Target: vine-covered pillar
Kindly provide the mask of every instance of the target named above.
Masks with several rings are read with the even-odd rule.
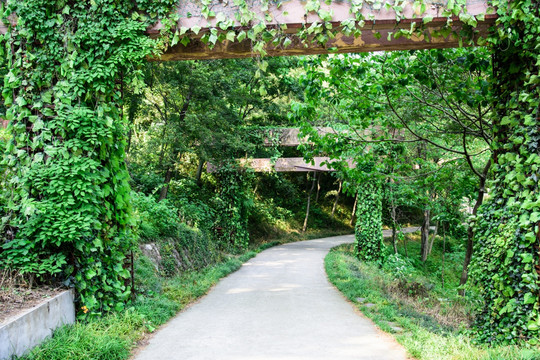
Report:
[[[481,339],[490,342],[515,342],[526,338],[537,344],[540,333],[540,228],[540,80],[539,76],[540,58],[540,17],[538,1],[497,1],[499,17],[499,29],[490,39],[494,51],[493,62],[494,71],[492,83],[496,96],[495,106],[497,113],[494,122],[494,180],[489,186],[489,199],[480,209],[477,217],[472,276],[470,280],[477,284],[484,302],[477,317],[476,325]]]
[[[355,227],[355,245],[356,253],[359,259],[367,261],[378,261],[381,257],[383,240],[382,227],[382,187],[379,180],[365,179],[358,186],[358,196],[356,213],[357,219]]]
[[[157,43],[144,34],[149,21],[139,14],[151,10],[160,15],[171,8],[166,2],[97,0],[89,1],[26,0],[22,1],[8,0],[7,11],[0,16],[9,15],[13,23],[4,39],[8,73],[4,79],[2,93],[7,109],[6,115],[12,136],[7,146],[6,163],[12,172],[10,203],[3,224],[3,240],[0,250],[0,266],[13,268],[45,278],[55,276],[76,288],[80,307],[91,314],[122,308],[131,291],[125,281],[129,274],[122,265],[131,246],[130,225],[130,195],[129,178],[124,161],[125,127],[122,108],[124,85],[137,74],[136,69],[155,48]]]
[[[247,249],[249,242],[248,224],[250,196],[248,189],[250,181],[250,175],[249,170],[242,167],[237,164],[236,160],[232,159],[223,162],[220,166],[216,174],[217,182],[217,192],[216,204],[217,210],[216,233],[220,246],[223,250],[235,252],[242,250]]]

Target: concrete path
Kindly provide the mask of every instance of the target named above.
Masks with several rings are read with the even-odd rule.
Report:
[[[406,351],[390,337],[376,329],[372,322],[361,316],[328,281],[324,269],[323,260],[330,248],[354,240],[353,235],[349,235],[287,244],[266,250],[243,265],[241,269],[222,280],[209,294],[165,325],[150,339],[149,344],[135,355],[134,360],[186,360],[190,359],[233,360],[274,360],[339,360],[343,359],[382,360],[407,360]]]

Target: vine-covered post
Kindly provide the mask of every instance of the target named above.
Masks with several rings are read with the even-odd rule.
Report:
[[[357,218],[355,229],[355,242],[356,254],[361,260],[370,261],[380,261],[383,243],[382,224],[382,188],[379,179],[366,179],[362,181],[359,181],[357,197],[358,197],[356,214]]]
[[[217,213],[218,215],[216,223],[218,241],[220,246],[223,250],[236,252],[247,249],[249,242],[248,224],[249,210],[249,204],[251,200],[250,193],[248,187],[251,181],[250,174],[251,170],[239,166],[233,158],[222,162],[216,174],[218,191],[216,201]]]
[[[140,14],[153,12],[156,16],[168,14],[174,1],[112,1],[108,0],[78,1],[32,0],[22,1],[8,0],[1,16],[5,25],[13,22],[4,38],[8,72],[4,80],[2,95],[7,109],[6,115],[12,137],[7,145],[6,164],[14,175],[10,183],[11,198],[3,224],[4,241],[0,255],[3,265],[46,278],[57,276],[77,289],[79,306],[91,315],[114,309],[121,310],[130,293],[128,270],[124,268],[124,262],[132,245],[130,231],[131,218],[129,177],[125,164],[125,126],[123,114],[123,93],[126,82],[132,80],[148,55],[155,51],[157,42],[148,38],[144,32],[150,21]]]
[[[490,185],[489,200],[480,208],[476,221],[476,241],[472,263],[472,280],[480,289],[483,305],[476,319],[476,325],[481,339],[490,342],[517,342],[523,339],[528,339],[537,344],[540,333],[540,158],[540,4],[536,1],[516,1],[493,1],[499,15],[499,26],[489,39],[494,52],[493,60],[494,74],[492,82],[495,93],[497,114],[494,123],[494,180]]]

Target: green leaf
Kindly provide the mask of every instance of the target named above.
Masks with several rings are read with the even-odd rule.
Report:
[[[247,35],[245,31],[243,31],[243,30],[239,32],[237,36],[238,41],[241,42],[245,39]]]
[[[292,40],[288,37],[286,37],[283,42],[283,47],[286,48],[292,43]]]
[[[171,41],[171,46],[175,46],[179,41],[180,39],[178,30],[176,31],[175,31],[174,35]]]
[[[228,31],[226,35],[226,39],[231,42],[234,42],[236,35],[235,31]]]
[[[198,35],[201,29],[201,27],[197,25],[196,25],[192,27],[191,26],[191,31],[197,35]]]
[[[36,121],[34,123],[32,129],[33,132],[37,132],[43,129],[44,127],[44,123],[42,119],[38,117]]]
[[[188,36],[184,36],[181,40],[180,42],[185,46],[187,46],[190,42],[190,38]]]
[[[428,24],[428,23],[432,22],[433,18],[433,16],[432,15],[428,15],[423,17],[423,22],[424,24]]]
[[[526,293],[524,297],[524,304],[534,304],[537,302],[538,298],[538,296],[536,296],[532,293],[528,292],[530,293]]]

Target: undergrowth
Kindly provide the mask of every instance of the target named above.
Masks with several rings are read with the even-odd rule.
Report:
[[[457,294],[460,271],[464,254],[461,247],[453,240],[446,244],[450,251],[445,254],[445,268],[441,271],[442,259],[442,250],[436,241],[430,259],[424,264],[413,259],[419,252],[420,248],[417,235],[409,235],[407,244],[409,257],[405,256],[403,246],[399,247],[399,255],[387,255],[382,267],[374,263],[361,262],[354,256],[354,248],[349,244],[336,247],[325,257],[325,267],[330,281],[367,316],[375,322],[382,330],[392,333],[395,337],[407,350],[410,355],[419,360],[540,360],[540,349],[528,346],[493,346],[476,344],[469,328],[474,315],[472,311],[476,302],[481,301],[473,290],[469,290],[464,298]],[[444,287],[441,281],[444,273]]]

